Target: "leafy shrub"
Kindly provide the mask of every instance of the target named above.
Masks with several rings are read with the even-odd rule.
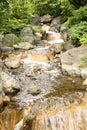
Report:
[[[39,14],[40,15],[51,14],[49,15],[58,16],[60,14],[61,10],[60,6],[61,4],[59,0],[45,0],[43,1],[39,0],[35,0],[35,6],[36,4],[35,8],[35,12]]]
[[[70,39],[71,39],[73,45],[77,46],[81,45],[81,39],[83,39],[87,32],[87,22],[80,22],[80,23],[73,25],[69,30]]]
[[[0,31],[1,34],[12,33],[18,34],[21,28],[22,28],[27,25],[28,25],[28,23],[31,17],[32,17],[32,13],[34,12],[34,8],[32,7],[34,7],[31,1],[30,3],[30,0],[23,0],[25,1],[19,0],[13,0],[15,1],[6,0],[8,1],[8,5],[7,7],[7,2],[3,3],[5,2],[0,2],[0,19],[1,17],[0,24],[0,28],[1,26]]]
[[[86,32],[80,40],[81,45],[86,46],[87,44],[87,34]]]
[[[75,10],[72,12],[72,16],[68,18],[68,20],[66,24],[67,25],[70,27],[73,25],[78,23],[82,21],[87,21],[87,6],[83,6],[85,7],[81,7],[77,10]]]
[[[61,9],[61,14],[62,14],[67,17],[71,16],[72,14],[73,9],[74,11],[74,7],[70,4],[69,0],[61,0],[61,7],[60,5]]]

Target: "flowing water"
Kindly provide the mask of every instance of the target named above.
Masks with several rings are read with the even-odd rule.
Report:
[[[12,69],[4,68],[4,71],[7,72],[15,78],[21,85],[21,91],[15,96],[11,97],[11,102],[7,105],[9,106],[4,106],[0,113],[0,130],[87,130],[87,99],[86,86],[83,86],[83,79],[80,78],[82,77],[75,77],[65,76],[63,75],[59,66],[59,62],[57,63],[54,62],[54,56],[46,52],[48,51],[45,52],[43,47],[41,47],[33,51],[33,55],[30,51],[22,52],[20,53],[25,53],[27,56],[22,60],[23,64],[22,66],[17,69]],[[33,95],[28,93],[28,89],[33,86],[34,86],[38,87],[41,91],[41,93],[37,95]],[[25,121],[24,119],[27,115],[29,119],[29,120]],[[50,44],[53,44],[53,39],[52,39]],[[49,54],[52,58],[47,58],[49,57]],[[59,33],[58,35],[57,33],[58,37],[60,37]],[[44,48],[48,50],[48,47]],[[48,39],[50,43],[49,36],[48,38]],[[55,33],[54,36],[55,38]]]

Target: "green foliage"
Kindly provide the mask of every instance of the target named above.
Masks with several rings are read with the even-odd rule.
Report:
[[[11,9],[10,7],[11,11],[11,15],[12,17],[17,19],[21,19],[26,22],[27,19],[28,21],[31,17],[34,10],[32,3],[28,0],[15,0],[11,3],[10,4]]]
[[[86,46],[87,46],[87,34],[86,32],[80,40],[81,45]]]
[[[22,28],[27,25],[28,25],[28,23],[31,17],[32,17],[32,13],[34,12],[34,8],[32,7],[34,7],[31,1],[30,3],[30,0],[23,0],[25,1],[21,0],[16,0],[12,1],[8,0],[4,3],[2,2],[0,2],[0,8],[1,6],[0,11],[0,20],[1,18],[0,23],[0,27],[1,25],[0,32],[2,34],[10,33],[12,32],[18,34],[21,28]]]
[[[82,21],[87,21],[87,6],[83,6],[85,7],[81,7],[77,10],[75,10],[72,12],[72,16],[68,18],[67,25],[70,27],[73,25],[78,23]]]
[[[74,11],[74,7],[70,4],[69,0],[61,0],[61,6],[60,4],[61,10],[61,14],[65,15],[67,17],[71,16],[72,14],[73,9]]]
[[[73,45],[77,46],[81,45],[80,41],[83,37],[84,39],[84,36],[87,32],[87,22],[80,22],[80,23],[73,25],[69,30],[70,38],[72,42]]]
[[[87,4],[87,0],[69,0],[71,4],[72,4],[77,8],[78,8]]]
[[[35,0],[35,6],[36,4],[35,8],[36,12],[37,13],[41,15],[48,14],[55,16],[58,16],[60,14],[61,10],[60,5],[61,5],[61,1],[59,0],[45,0],[43,1],[39,0]]]
[[[79,65],[79,67],[83,67],[87,66],[87,51],[83,56],[81,61]]]

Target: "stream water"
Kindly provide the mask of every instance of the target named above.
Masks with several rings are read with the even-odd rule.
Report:
[[[19,52],[19,53],[23,53],[27,55],[22,61],[23,63],[18,69],[14,69],[4,68],[4,71],[13,76],[21,85],[21,90],[16,96],[12,96],[11,99],[10,103],[1,110],[0,115],[0,130],[87,130],[87,94],[85,90],[86,89],[84,85],[82,84],[84,80],[80,78],[82,77],[76,77],[66,76],[62,75],[61,69],[59,66],[59,62],[55,63],[54,58],[53,60],[54,57],[51,58],[51,62],[49,59],[47,60],[43,47],[39,48],[37,48],[34,52],[32,57],[30,57],[30,51],[23,52]],[[36,95],[32,95],[31,93],[28,93],[29,88],[34,86],[37,87],[42,91],[40,93]],[[30,119],[24,122],[23,121],[24,118],[30,115]]]

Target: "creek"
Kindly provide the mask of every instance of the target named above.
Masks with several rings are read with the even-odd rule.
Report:
[[[41,47],[41,46],[34,49],[31,54],[31,51],[23,51],[15,52],[14,55],[24,54],[23,55],[21,62],[23,64],[19,67],[15,69],[4,67],[4,71],[13,77],[19,82],[21,86],[21,90],[15,95],[11,96],[11,100],[7,106],[3,106],[3,109],[1,109],[0,116],[0,130],[87,130],[87,93],[85,90],[85,86],[81,83],[83,83],[83,79],[80,77],[75,77],[63,75],[61,69],[60,65],[59,58],[56,58],[56,61],[54,56],[48,53],[47,52],[47,47]],[[32,92],[32,87],[34,90],[34,92]],[[40,89],[39,93],[36,91]],[[47,58],[49,57],[49,54],[51,58]]]

